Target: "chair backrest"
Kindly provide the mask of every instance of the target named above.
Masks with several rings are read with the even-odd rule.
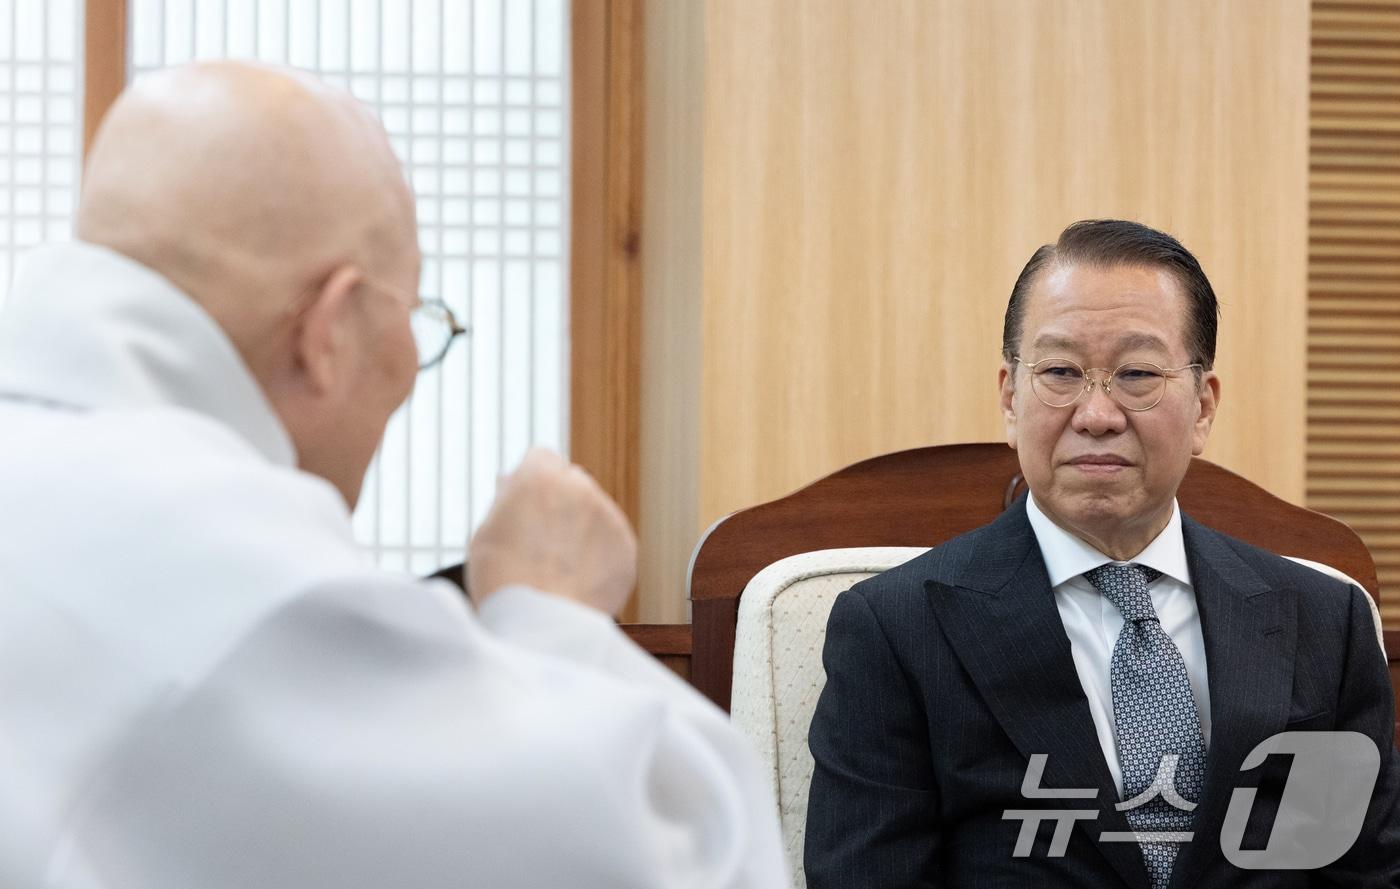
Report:
[[[804,886],[803,851],[808,793],[814,765],[807,741],[808,727],[826,679],[821,660],[827,620],[837,595],[854,584],[911,559],[926,550],[920,547],[867,547],[824,550],[790,556],[764,568],[747,585],[740,599],[735,646],[731,713],[735,725],[751,740],[763,763],[778,805],[785,851],[798,889]],[[1356,580],[1329,566],[1303,559],[1295,559],[1348,583]],[[1371,602],[1380,645],[1379,613]]]
[[[851,585],[911,559],[925,550],[916,546],[827,550],[790,556],[763,569],[750,581],[740,600],[734,663],[732,718],[736,726],[752,741],[764,765],[778,805],[785,850],[797,889],[804,887],[803,850],[808,792],[814,766],[806,738],[816,703],[826,679],[821,660],[828,615],[837,596]]]
[[[792,555],[823,549],[896,546],[927,548],[993,520],[1022,487],[1015,452],[1000,442],[917,448],[856,463],[785,497],[731,514],[712,525],[692,556],[689,579],[693,626],[692,683],[722,707],[729,708],[739,599],[747,583],[766,566]],[[1202,459],[1195,459],[1177,495],[1182,509],[1204,524],[1266,549],[1329,565],[1356,579],[1374,598],[1379,591],[1373,560],[1359,537],[1346,525],[1326,515],[1289,504],[1242,477]]]

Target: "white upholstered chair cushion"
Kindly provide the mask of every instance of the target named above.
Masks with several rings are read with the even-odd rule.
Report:
[[[878,547],[823,550],[792,556],[771,564],[752,578],[741,596],[736,634],[731,709],[733,721],[754,742],[768,771],[779,806],[784,844],[797,889],[804,889],[803,846],[809,786],[814,766],[806,739],[814,709],[826,680],[821,658],[828,616],[838,595],[856,583],[912,559],[926,550],[918,547]],[[1298,558],[1289,558],[1359,587],[1352,578],[1328,566]],[[1382,648],[1379,612],[1368,595]]]
[[[837,596],[854,584],[910,560],[926,550],[915,547],[829,549],[793,556],[771,564],[753,577],[741,595],[736,635],[731,710],[733,721],[755,743],[769,772],[779,807],[785,848],[797,888],[806,887],[802,864],[808,792],[814,765],[807,743],[807,731],[826,676],[821,661],[828,617]]]

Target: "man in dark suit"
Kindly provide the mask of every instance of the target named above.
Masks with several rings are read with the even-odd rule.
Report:
[[[1215,294],[1195,258],[1173,238],[1134,222],[1096,221],[1075,224],[1034,254],[1015,284],[1005,317],[1000,409],[1030,491],[995,520],[840,595],[829,620],[824,659],[827,678],[808,737],[815,762],[808,812],[805,865],[809,887],[1134,887],[1400,887],[1400,759],[1393,745],[1394,702],[1365,592],[1200,525],[1181,513],[1174,497],[1191,459],[1205,447],[1221,393],[1214,361],[1217,315]],[[1362,787],[1348,799],[1307,799],[1333,808],[1302,812],[1284,789],[1320,760],[1272,755],[1261,766],[1241,770],[1255,746],[1284,731],[1360,733],[1327,736],[1326,751],[1363,750],[1363,755],[1332,766],[1328,788]],[[1345,809],[1361,823],[1353,841],[1328,852],[1325,828],[1346,822]],[[1252,805],[1227,818],[1236,788],[1257,787]]]

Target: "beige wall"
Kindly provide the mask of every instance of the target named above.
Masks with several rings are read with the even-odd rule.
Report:
[[[698,502],[701,282],[701,210],[704,50],[704,4],[690,0],[655,0],[645,10],[645,138],[642,228],[642,347],[638,525],[639,547],[637,621],[647,623],[675,623],[689,620],[684,594],[688,557],[699,536]]]
[[[909,0],[714,0],[704,5],[703,130],[699,213],[702,259],[693,290],[645,291],[646,311],[675,317],[675,299],[697,299],[698,331],[647,328],[647,336],[671,337],[647,352],[644,380],[671,354],[698,356],[674,390],[698,398],[691,426],[699,450],[644,456],[642,487],[689,485],[695,513],[654,516],[673,539],[690,536],[727,511],[773,498],[857,459],[910,446],[1002,437],[994,399],[1001,319],[1009,287],[1030,252],[1076,218],[1133,217],[1175,233],[1201,258],[1224,309],[1218,367],[1224,381],[1223,411],[1206,455],[1298,503],[1303,495],[1308,54],[1308,7],[1305,0]],[[682,590],[644,577],[642,619],[675,619]],[[655,240],[644,240],[644,265],[658,263]],[[659,417],[644,410],[644,430]]]

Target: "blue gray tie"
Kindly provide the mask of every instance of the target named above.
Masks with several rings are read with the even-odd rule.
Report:
[[[1147,586],[1162,573],[1135,563],[1124,565],[1107,564],[1083,574],[1117,608],[1125,620],[1111,657],[1110,672],[1116,738],[1123,780],[1124,814],[1134,832],[1178,834],[1191,830],[1192,811],[1201,798],[1205,772],[1205,747],[1188,676],[1180,652],[1159,623]],[[1178,846],[1177,841],[1139,841],[1154,889],[1167,887]]]

